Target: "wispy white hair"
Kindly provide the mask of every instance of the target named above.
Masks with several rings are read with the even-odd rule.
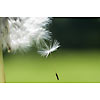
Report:
[[[51,42],[50,45],[45,44],[44,47],[39,50],[38,53],[42,55],[43,56],[49,57],[47,56],[52,52],[56,51],[58,47],[59,49],[60,46],[59,41],[58,43],[56,39],[53,44]]]
[[[9,18],[5,17],[1,17],[0,20],[1,20],[0,23],[0,34],[2,38],[0,38],[0,40],[2,39],[3,50],[4,49],[11,49],[11,51],[15,51],[17,50],[22,51],[26,51],[26,50],[34,45],[38,47],[36,48],[42,47],[39,45],[43,44],[41,45],[45,44],[44,45],[46,44],[45,41],[50,41],[51,39],[51,32],[48,31],[47,27],[48,25],[51,21],[51,19],[47,17],[7,17]],[[59,46],[55,47],[58,48],[58,47]]]

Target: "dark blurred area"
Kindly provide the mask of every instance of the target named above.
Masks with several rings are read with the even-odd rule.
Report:
[[[61,45],[61,48],[74,49],[88,49],[95,48],[100,49],[100,18],[91,18],[93,17],[89,18],[89,17],[87,18],[83,17],[85,18],[80,17],[78,18],[72,17],[74,18],[60,17],[54,17],[52,20],[52,24],[50,26],[50,30],[53,34],[53,37],[59,41]]]

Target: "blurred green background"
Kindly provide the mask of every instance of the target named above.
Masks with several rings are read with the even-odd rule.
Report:
[[[64,83],[68,82],[69,83],[73,82],[76,83],[80,83],[95,82],[99,83],[100,81],[100,18],[60,18],[62,17],[56,18],[56,17],[52,19],[52,23],[49,25],[49,29],[52,33],[53,38],[58,40],[60,42],[61,46],[57,51],[52,53],[48,58],[42,57],[39,55],[35,49],[31,49],[29,52],[25,53],[19,53],[17,52],[16,54],[4,52],[4,61],[6,78],[6,82],[11,83],[34,83],[32,82],[38,83],[36,82],[42,83],[40,82],[51,83],[53,82],[58,83],[62,82]],[[56,72],[58,75],[60,80],[57,80],[56,76]]]

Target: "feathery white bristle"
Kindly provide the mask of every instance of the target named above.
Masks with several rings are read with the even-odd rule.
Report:
[[[43,56],[49,57],[47,56],[52,52],[57,50],[60,46],[58,41],[56,40],[55,39],[54,43],[49,45],[49,47],[46,43],[44,48],[40,48],[42,49],[37,52]]]
[[[22,51],[27,51],[27,49],[28,49],[34,45],[35,46],[39,49],[41,49],[37,52],[39,53],[43,56],[47,56],[46,57],[52,52],[55,51],[59,47],[59,43],[56,41],[54,41],[54,44],[49,46],[47,46],[46,41],[52,42],[51,41],[51,33],[48,29],[47,31],[47,26],[48,26],[50,22],[51,24],[51,19],[47,17],[1,17],[0,20],[0,40],[2,41],[3,49],[8,49],[9,53],[11,49],[12,52],[16,52],[17,50]],[[41,47],[44,46],[45,46],[45,48]]]
[[[5,40],[6,44],[7,46],[7,44],[11,47],[12,51],[16,51],[17,50],[21,51],[24,50],[24,51],[28,48],[32,46],[34,43],[38,45],[40,42],[41,41],[45,39],[45,40],[49,40],[51,38],[49,34],[50,32],[46,30],[46,26],[49,24],[50,20],[50,18],[46,17],[19,17],[21,18],[17,18],[15,21],[13,18],[9,18],[8,22],[9,24],[9,35],[7,36],[7,40]],[[6,47],[5,45],[4,47]]]

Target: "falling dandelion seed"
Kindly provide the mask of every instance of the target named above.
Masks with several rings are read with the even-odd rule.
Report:
[[[43,56],[49,57],[48,56],[50,53],[55,51],[60,47],[59,42],[58,43],[56,39],[53,44],[49,45],[45,44],[45,47],[43,49],[42,47],[40,51],[37,52],[39,53]]]
[[[59,79],[58,74],[56,72],[56,77],[58,81]]]

